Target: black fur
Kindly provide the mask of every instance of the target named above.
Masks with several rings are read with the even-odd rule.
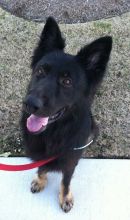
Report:
[[[26,126],[27,119],[31,113],[34,113],[34,108],[26,108],[23,106],[21,123],[26,149],[27,155],[34,160],[39,160],[50,157],[55,155],[59,155],[59,158],[45,166],[39,168],[39,172],[44,170],[49,171],[62,171],[64,175],[63,182],[67,192],[73,172],[82,154],[82,150],[73,151],[73,148],[82,146],[86,144],[88,138],[92,133],[95,137],[97,128],[91,113],[91,104],[98,85],[102,81],[110,54],[112,46],[112,38],[108,36],[99,39],[81,49],[76,56],[71,55],[64,53],[65,42],[62,36],[59,28],[55,20],[50,17],[47,21],[41,35],[38,45],[34,51],[31,64],[32,70],[32,78],[29,84],[26,99],[30,96],[34,102],[39,103],[37,109],[35,109],[35,114],[41,116],[49,116],[54,114],[62,108],[66,106],[66,110],[63,116],[55,122],[48,125],[45,131],[36,135],[29,132]],[[64,86],[63,83],[67,76],[71,81],[72,85]],[[37,72],[42,65],[43,73],[37,74]]]

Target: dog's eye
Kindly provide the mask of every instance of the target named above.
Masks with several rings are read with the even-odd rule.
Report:
[[[67,77],[67,78],[62,79],[62,85],[65,87],[71,87],[72,85],[72,79]]]
[[[46,75],[46,73],[43,67],[39,67],[36,71],[35,73],[37,77],[45,77]]]

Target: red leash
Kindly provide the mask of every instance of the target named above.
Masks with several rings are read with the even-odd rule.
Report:
[[[7,171],[21,171],[28,170],[38,167],[42,166],[49,163],[50,162],[56,159],[58,156],[54,156],[56,157],[52,157],[48,159],[44,160],[42,160],[34,162],[28,164],[18,165],[12,165],[4,164],[0,163],[0,170]]]

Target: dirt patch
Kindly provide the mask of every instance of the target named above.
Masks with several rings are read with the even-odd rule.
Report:
[[[129,93],[130,87],[129,79],[130,61],[129,59],[130,55],[130,30],[129,26],[130,22],[130,12],[119,17],[98,21],[81,24],[65,25],[61,25],[61,28],[67,40],[66,43],[66,50],[71,53],[75,54],[80,47],[101,36],[108,35],[108,34],[113,36],[113,48],[111,58],[109,65],[109,69],[101,89],[98,91],[94,105],[93,111],[97,121],[100,125],[100,135],[95,145],[91,145],[86,151],[85,156],[90,157],[121,157],[126,158],[130,157],[130,131],[128,123],[128,116],[130,109],[130,97]],[[30,77],[30,60],[33,49],[44,25],[23,20],[11,15],[0,9],[0,31],[1,29],[0,42],[0,91],[1,96],[0,99],[0,148],[0,153],[8,152],[12,155],[24,155],[19,126],[19,121],[21,105],[25,92],[27,83]]]
[[[96,0],[92,1],[88,0],[78,0],[80,1],[74,0],[61,0],[43,0],[45,1],[39,0],[27,0],[29,1],[23,0],[13,0],[7,1],[9,0],[0,0],[0,5],[5,9],[15,15],[21,17],[34,21],[45,22],[46,18],[46,17],[51,16],[50,15],[55,17],[56,18],[58,22],[65,23],[77,23],[95,20],[105,18],[107,18],[120,15],[126,12],[130,11],[130,1],[128,0]]]

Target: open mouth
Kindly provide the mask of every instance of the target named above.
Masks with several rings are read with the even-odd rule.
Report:
[[[32,133],[38,134],[42,132],[46,129],[48,124],[52,123],[59,119],[63,116],[65,111],[66,111],[66,108],[64,107],[55,114],[49,117],[50,116],[46,117],[43,117],[37,116],[33,114],[30,115],[30,117],[28,117],[26,126],[27,126],[28,131]]]

